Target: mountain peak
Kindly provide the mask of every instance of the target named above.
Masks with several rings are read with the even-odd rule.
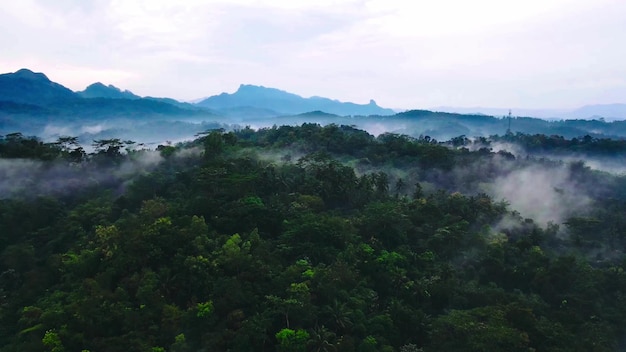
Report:
[[[86,87],[88,88],[85,89],[94,88],[106,88],[107,86],[104,84],[100,82],[96,82]],[[113,87],[115,86],[109,85],[108,87]]]
[[[222,93],[218,95],[206,98],[196,104],[200,106],[218,110],[223,109],[231,110],[236,108],[249,107],[260,109],[271,110],[283,114],[299,114],[314,111],[322,111],[326,113],[338,115],[390,115],[394,114],[393,110],[380,108],[373,99],[369,104],[358,104],[319,97],[304,98],[299,95],[278,89],[261,86],[246,84],[241,84],[236,92],[231,94],[227,93]]]
[[[257,94],[261,93],[274,93],[287,94],[292,95],[292,94],[282,90],[276,88],[272,88],[259,85],[245,84],[240,84],[239,88],[238,89],[234,94],[249,93]]]
[[[77,92],[81,97],[86,98],[100,98],[123,99],[139,99],[140,97],[127,90],[122,90],[112,85],[106,85],[100,82],[97,82],[90,85],[83,91]]]
[[[75,99],[76,95],[69,89],[57,83],[50,81],[47,76],[42,73],[37,73],[25,68],[12,73],[0,74],[0,94],[1,100],[25,104],[29,104],[43,106],[64,100]]]
[[[249,84],[245,84],[241,83],[238,89],[238,90],[247,89],[261,88],[265,88],[266,87],[260,86]]]
[[[253,85],[247,84],[240,84],[240,85],[236,92],[234,93],[239,93],[247,91],[254,91],[266,89],[264,88],[266,87]]]
[[[9,75],[12,75],[17,78],[27,79],[32,80],[42,80],[49,81],[48,77],[45,74],[41,73],[37,73],[25,68],[23,68]]]

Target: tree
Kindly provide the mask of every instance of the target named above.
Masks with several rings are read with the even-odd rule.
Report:
[[[294,330],[287,328],[285,328],[276,333],[276,338],[278,342],[278,351],[283,352],[303,352],[307,350],[307,342],[309,338],[309,333],[304,330],[298,329]]]
[[[501,307],[491,306],[472,309],[466,311],[454,310],[437,318],[434,323],[432,351],[461,351],[528,351],[530,347],[528,333],[516,329],[506,320],[505,310]]]

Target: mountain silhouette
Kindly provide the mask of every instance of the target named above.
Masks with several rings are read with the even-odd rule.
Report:
[[[587,105],[573,109],[550,109],[502,108],[480,107],[455,107],[441,106],[433,108],[432,110],[442,112],[466,114],[483,114],[491,116],[507,116],[508,112],[512,111],[513,116],[533,117],[547,119],[594,119],[603,118],[607,120],[622,120],[626,119],[626,104],[620,103],[612,104],[597,104]]]
[[[123,99],[140,99],[141,97],[127,90],[122,91],[122,90],[112,85],[105,85],[101,82],[97,82],[90,85],[83,91],[77,92],[78,95],[84,98],[100,98]]]
[[[574,112],[580,116],[575,120],[546,120],[535,118],[515,116],[510,119],[479,114],[467,114],[436,112],[425,110],[411,110],[395,115],[392,110],[381,108],[373,100],[366,104],[348,103],[321,97],[306,98],[278,89],[242,84],[234,94],[225,93],[210,97],[197,104],[183,103],[167,98],[140,97],[132,93],[113,86],[96,83],[77,93],[57,83],[51,81],[44,74],[22,69],[14,73],[0,74],[0,135],[17,131],[36,134],[48,133],[47,126],[79,126],[107,121],[117,128],[122,123],[145,123],[163,127],[166,120],[171,126],[180,126],[180,121],[262,126],[277,124],[294,124],[309,123],[354,125],[368,128],[375,134],[386,133],[400,133],[415,136],[429,136],[438,140],[443,140],[459,136],[486,136],[505,133],[510,128],[512,133],[559,135],[569,138],[586,136],[620,138],[626,137],[626,121],[609,121],[608,117],[619,118],[626,109],[624,104],[598,105],[583,107]],[[603,115],[608,119],[583,120],[579,118]],[[146,127],[142,127],[137,133],[144,133]]]
[[[621,120],[626,119],[626,104],[597,104],[595,105],[587,105],[579,108],[570,112],[565,116],[568,118],[585,119],[594,118],[604,118],[609,120],[613,120],[617,119]]]
[[[304,98],[298,95],[274,88],[259,86],[242,84],[236,92],[231,94],[224,93],[207,98],[197,103],[200,106],[218,110],[245,107],[253,107],[261,109],[266,109],[286,114],[299,114],[314,111],[323,111],[327,113],[344,116],[351,115],[392,115],[396,112],[390,109],[386,109],[378,106],[374,100],[370,100],[369,104],[357,104],[349,102],[343,102],[322,97],[318,97]]]
[[[90,85],[83,91],[76,92],[80,97],[90,99],[98,98],[113,99],[123,99],[136,100],[143,99],[172,105],[183,109],[196,111],[202,109],[194,104],[180,102],[174,99],[169,98],[153,97],[148,96],[142,97],[135,94],[128,90],[124,90],[112,85],[106,85],[100,82],[97,82]],[[145,108],[146,104],[142,103]]]
[[[94,83],[81,92],[75,92],[57,83],[50,81],[44,73],[36,73],[27,69],[21,69],[13,73],[0,74],[0,134],[14,130],[29,131],[35,131],[48,123],[63,124],[88,121],[95,122],[113,119],[146,120],[165,119],[208,118],[216,115],[208,110],[191,104],[182,103],[166,98],[142,98],[129,91],[124,91],[111,85],[107,86],[101,83]]]
[[[69,89],[57,83],[50,81],[46,75],[42,73],[36,73],[27,69],[21,69],[13,73],[0,74],[0,101],[9,101],[24,104],[31,104],[44,106],[55,102],[76,99],[80,97]]]

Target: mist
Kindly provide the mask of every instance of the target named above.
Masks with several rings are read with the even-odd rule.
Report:
[[[570,172],[567,167],[547,168],[536,166],[531,166],[526,168],[513,171],[506,175],[499,177],[487,187],[489,194],[496,199],[501,199],[507,202],[511,209],[518,211],[524,217],[531,218],[544,226],[551,222],[559,224],[565,222],[566,219],[574,214],[584,213],[592,203],[592,199],[586,194],[586,190],[573,182]]]
[[[50,195],[61,196],[69,196],[80,190],[84,190],[90,187],[106,185],[114,189],[119,193],[123,193],[125,185],[135,177],[152,170],[164,160],[158,151],[145,150],[134,153],[131,158],[127,158],[119,164],[103,166],[93,162],[71,163],[61,161],[47,162],[29,159],[0,159],[0,199],[17,198],[31,198]]]
[[[490,141],[486,145],[476,138],[464,147],[471,151],[487,148],[491,153],[490,158],[478,158],[472,162],[456,165],[450,170],[431,168],[424,169],[411,164],[400,167],[389,165],[372,165],[361,160],[345,160],[346,164],[354,168],[357,175],[383,171],[389,175],[390,191],[409,196],[418,182],[425,193],[432,193],[440,189],[467,194],[486,193],[494,199],[507,202],[511,209],[543,225],[550,223],[562,223],[572,215],[585,213],[592,206],[594,195],[593,184],[583,184],[575,180],[568,165],[581,160],[591,169],[620,174],[626,171],[622,159],[584,155],[566,155],[530,153],[518,144],[500,141]],[[83,145],[89,145],[94,139],[116,138],[132,140],[154,149],[159,144],[171,145],[196,138],[197,134],[210,129],[221,128],[227,131],[239,130],[243,125],[258,128],[267,128],[278,124],[297,125],[303,122],[325,124],[346,124],[362,129],[375,136],[385,133],[399,133],[411,131],[410,136],[416,138],[432,133],[437,137],[451,136],[454,129],[443,134],[436,132],[436,126],[432,122],[422,123],[418,120],[402,119],[391,117],[342,117],[334,115],[312,113],[299,116],[285,116],[278,118],[259,118],[247,119],[243,117],[200,122],[165,120],[139,122],[125,119],[64,125],[48,124],[45,128],[47,140],[53,140],[61,135],[78,135]],[[91,166],[80,165],[76,166],[56,165],[44,167],[41,163],[25,160],[2,161],[0,168],[2,179],[0,186],[0,196],[5,198],[24,190],[31,194],[37,193],[48,194],[63,192],[64,188],[87,187],[115,178],[129,178],[135,173],[147,172],[163,161],[157,153],[144,151],[140,158],[103,170],[93,170]],[[266,161],[279,163],[296,160],[306,154],[294,148],[256,153],[256,157]],[[178,153],[192,155],[201,154],[201,149],[187,150],[183,147]],[[393,187],[401,179],[407,186],[400,190]],[[538,162],[540,158],[551,162]],[[512,161],[507,152],[515,157]]]

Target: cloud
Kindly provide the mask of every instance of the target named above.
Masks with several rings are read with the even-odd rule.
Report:
[[[20,2],[10,2],[3,5],[3,11],[5,14],[4,18],[12,18],[16,21],[32,27],[44,28],[50,24],[49,18],[46,14],[45,10],[34,0],[25,0]]]
[[[624,41],[626,4],[616,0],[584,1],[580,0],[510,1],[481,0],[471,1],[329,0],[314,1],[294,0],[192,0],[181,2],[158,0],[134,0],[60,1],[27,0],[5,4],[0,12],[0,28],[9,35],[0,36],[0,44],[4,49],[0,69],[6,72],[26,67],[53,74],[58,81],[80,90],[91,80],[119,85],[138,94],[188,99],[234,90],[241,82],[277,87],[307,96],[324,95],[343,100],[366,102],[371,98],[386,106],[411,108],[442,105],[543,107],[560,105],[566,107],[590,103],[614,102],[626,93],[626,82],[620,78],[626,73],[622,63],[626,57],[626,49],[620,44]]]
[[[51,80],[63,80],[67,86],[71,87],[75,90],[83,90],[89,85],[95,82],[99,82],[105,80],[107,84],[112,84],[118,86],[123,86],[127,83],[137,78],[137,74],[131,71],[127,71],[115,69],[103,68],[72,66],[63,65],[46,70],[46,73]]]

